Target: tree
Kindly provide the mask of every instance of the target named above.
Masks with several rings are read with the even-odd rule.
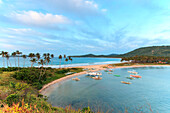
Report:
[[[13,52],[12,55],[14,57],[15,61],[15,68],[16,66],[16,52]]]
[[[5,54],[5,56],[7,60],[7,67],[8,67],[9,55],[7,51]]]
[[[18,56],[18,68],[19,66],[19,55],[23,53],[21,52],[18,50],[17,49],[16,53]]]
[[[68,59],[66,58],[65,60],[67,64],[68,60]]]
[[[51,58],[52,60],[51,64],[52,66],[54,56],[55,55],[51,54]]]
[[[35,55],[37,59],[38,63],[39,62],[41,55],[40,57],[40,53],[36,53],[36,55]],[[38,66],[39,68],[39,63]]]
[[[5,62],[4,58],[5,56],[5,52],[3,51],[1,51],[0,55],[2,55],[3,59],[3,67],[5,67]]]
[[[62,55],[59,55],[60,63],[60,67],[61,69],[61,65]]]
[[[30,60],[32,62],[31,67],[33,67],[33,64],[36,63],[37,59],[36,61],[36,58],[34,58]]]
[[[25,63],[26,55],[22,55],[22,56],[24,60],[23,68],[24,66],[25,68]]]

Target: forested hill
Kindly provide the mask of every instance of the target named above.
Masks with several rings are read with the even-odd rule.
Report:
[[[144,47],[136,49],[130,52],[123,54],[117,56],[121,57],[132,57],[137,55],[140,56],[157,56],[170,57],[170,46],[153,46],[151,47]]]

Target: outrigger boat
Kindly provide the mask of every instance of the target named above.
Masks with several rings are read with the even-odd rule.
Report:
[[[128,73],[137,74],[139,73],[135,71],[128,71]]]
[[[119,75],[115,75],[113,76],[120,77],[120,75]]]
[[[132,80],[136,78],[130,77],[126,77],[126,78]]]
[[[101,80],[103,78],[99,76],[94,76],[96,77],[91,77],[96,80]]]
[[[95,75],[100,76],[103,74],[99,72],[88,72],[87,75],[92,76],[97,76]]]
[[[142,78],[142,76],[136,75],[130,75],[130,77],[141,78]]]
[[[122,82],[120,83],[127,84],[131,84],[131,82],[120,81]]]
[[[79,81],[80,81],[80,79],[76,77],[77,78],[72,78],[72,80]]]

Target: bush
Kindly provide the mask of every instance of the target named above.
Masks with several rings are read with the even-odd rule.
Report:
[[[10,94],[6,99],[6,104],[8,104],[8,106],[11,106],[14,102],[15,104],[19,102],[19,95],[15,94]]]

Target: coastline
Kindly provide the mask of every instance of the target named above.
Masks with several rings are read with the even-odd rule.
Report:
[[[39,91],[41,94],[42,92],[43,91],[49,87],[54,84],[59,83],[70,78],[81,75],[86,74],[86,71],[82,71],[82,72],[77,73],[63,77],[59,79],[53,81],[43,86]],[[93,65],[83,66],[73,67],[75,68],[84,68],[82,69],[89,68],[95,68],[95,70],[92,70],[93,72],[101,70],[102,70],[106,69],[102,67],[106,66],[106,67],[111,64],[103,64],[101,65]],[[110,69],[123,68],[128,68],[141,67],[145,67],[160,66],[170,66],[170,65],[133,65],[131,66],[119,66],[113,67]],[[68,67],[71,68],[72,68],[72,67]]]

